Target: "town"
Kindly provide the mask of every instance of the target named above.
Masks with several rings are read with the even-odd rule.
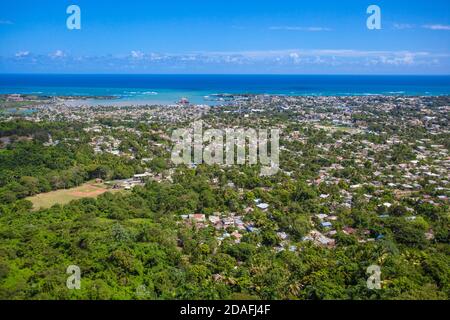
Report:
[[[296,271],[283,269],[295,259],[307,268],[296,281],[305,282],[317,271],[311,264],[312,255],[333,256],[333,265],[342,263],[342,253],[351,250],[378,252],[375,259],[362,258],[360,270],[351,271],[354,278],[372,263],[410,263],[415,256],[414,250],[442,250],[448,242],[450,179],[449,129],[450,101],[447,97],[368,96],[287,96],[247,95],[228,95],[217,106],[193,105],[185,101],[172,105],[97,106],[73,105],[66,98],[48,99],[17,95],[1,97],[3,100],[21,104],[2,109],[0,114],[1,128],[2,183],[0,190],[2,221],[6,222],[20,207],[27,212],[51,212],[77,207],[76,211],[95,211],[95,223],[86,229],[86,239],[78,238],[81,248],[88,245],[86,241],[94,241],[88,228],[111,228],[115,243],[133,247],[153,243],[177,256],[182,269],[195,265],[200,270],[211,263],[217,265],[205,273],[213,286],[236,287],[240,281],[256,281],[247,289],[238,289],[233,294],[270,298],[300,295],[300,287],[279,288],[269,293],[262,289],[268,260],[262,256],[271,255],[270,265],[279,259],[285,261],[278,266],[290,275],[286,281],[291,283]],[[173,147],[172,133],[201,119],[204,129],[275,128],[280,130],[279,170],[272,176],[261,175],[261,164],[200,163],[176,164],[170,160]],[[127,264],[125,260],[139,261],[139,257],[123,248],[113,252],[110,259],[132,273],[141,274],[147,272]],[[63,203],[51,198],[59,190],[72,190],[94,183],[95,192],[77,192],[81,197]],[[392,293],[398,274],[393,270],[384,284],[386,296]],[[33,169],[7,157],[20,157],[21,149],[37,166]],[[47,196],[49,205],[36,207],[36,197]],[[49,169],[44,158],[32,154],[37,151],[53,159]],[[429,295],[440,295],[440,287],[433,283]],[[445,254],[429,251],[433,259],[444,259]],[[51,155],[64,150],[64,160]],[[309,297],[327,293],[310,290]],[[15,170],[22,170],[21,178],[17,180]],[[161,287],[152,296],[166,290]]]

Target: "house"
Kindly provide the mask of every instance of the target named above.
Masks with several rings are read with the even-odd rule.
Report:
[[[335,246],[335,240],[327,237],[323,235],[323,234],[316,230],[314,230],[310,232],[309,235],[304,237],[303,240],[304,241],[312,241],[315,243],[314,244],[322,246],[333,247]]]
[[[277,232],[277,234],[281,240],[286,240],[288,237],[288,235],[284,232]]]
[[[328,222],[323,222],[321,223],[322,227],[329,228],[333,227],[332,226],[332,223],[327,221]]]
[[[234,223],[237,225],[242,225],[244,224],[241,217],[239,216],[235,216],[234,219]]]
[[[235,242],[237,243],[240,243],[241,241],[242,235],[236,231],[232,233],[231,236],[235,238]]]
[[[258,208],[262,210],[267,210],[269,208],[269,204],[265,203],[261,203],[257,205]]]
[[[384,239],[384,235],[381,234],[377,236],[376,239],[376,240],[380,240]]]
[[[213,277],[214,281],[218,282],[223,280],[223,276],[219,274],[214,274]]]
[[[147,172],[143,174],[136,174],[133,176],[133,180],[136,181],[143,182],[141,183],[145,182],[145,179],[151,176],[151,174]]]
[[[328,236],[333,236],[337,234],[337,231],[336,230],[332,230],[328,232],[325,234]]]
[[[235,222],[236,227],[240,230],[244,230],[246,229],[243,221],[239,220],[241,219],[236,219]]]
[[[234,225],[234,219],[230,217],[225,217],[227,218],[223,218],[222,221],[225,227],[228,227]]]
[[[195,228],[202,229],[208,227],[206,226],[208,225],[203,222],[197,222],[195,226],[197,227]]]
[[[224,223],[223,225],[222,221],[217,222],[219,223],[214,224],[214,226],[216,230],[220,230],[224,228]]]
[[[433,229],[432,231],[431,229],[426,233],[425,234],[426,239],[431,241],[432,240],[433,240],[435,236],[434,235]]]
[[[208,218],[211,223],[215,225],[216,224],[217,224],[221,221],[219,217],[217,216],[209,216],[209,218]]]
[[[205,222],[206,220],[206,218],[204,214],[191,214],[190,216],[189,214],[189,219],[190,219],[196,222]]]
[[[249,207],[245,208],[244,211],[245,213],[249,213],[253,211],[253,208]]]
[[[342,229],[343,233],[344,233],[348,235],[352,235],[352,234],[356,233],[357,230],[351,227],[345,227]]]

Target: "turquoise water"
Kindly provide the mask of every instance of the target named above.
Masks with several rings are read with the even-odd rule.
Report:
[[[36,112],[36,110],[32,109],[26,109],[14,108],[10,108],[5,110],[6,113],[10,113],[19,114],[28,115],[32,114]]]
[[[390,76],[290,75],[48,75],[2,74],[0,78],[0,94],[9,94],[14,93],[48,95],[52,96],[63,95],[75,96],[79,95],[90,96],[115,96],[114,103],[174,103],[184,96],[194,103],[210,103],[209,98],[204,98],[215,94],[234,93],[244,93],[263,94],[331,96],[374,95],[378,94],[389,95],[450,95],[450,76]]]

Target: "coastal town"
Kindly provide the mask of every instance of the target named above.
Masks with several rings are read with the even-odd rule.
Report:
[[[15,316],[54,302],[71,301],[69,311],[74,317],[92,316],[91,306],[124,318],[141,308],[144,314],[160,314],[169,319],[285,319],[303,317],[304,313],[323,318],[375,315],[383,311],[383,304],[394,306],[401,314],[436,311],[450,299],[450,0],[345,1],[321,0],[209,1],[187,0],[157,1],[14,1],[0,1],[0,309],[10,309]],[[432,308],[422,307],[422,301],[434,301]],[[88,301],[112,301],[106,304]]]
[[[110,202],[137,201],[130,209],[117,209],[103,203],[98,215],[107,221],[118,221],[120,230],[127,228],[128,221],[160,221],[164,215],[173,220],[170,230],[178,249],[186,253],[185,259],[194,259],[200,251],[213,257],[252,246],[252,250],[270,249],[273,255],[289,253],[301,258],[307,248],[336,252],[353,247],[371,249],[388,245],[415,248],[433,247],[448,241],[449,228],[450,164],[449,141],[450,99],[446,97],[368,96],[287,96],[246,94],[214,97],[215,105],[192,105],[186,99],[175,105],[92,106],[67,104],[66,98],[46,99],[16,95],[3,96],[2,100],[21,104],[1,109],[0,120],[4,127],[1,133],[0,152],[10,152],[12,145],[37,145],[44,150],[73,150],[78,163],[84,163],[77,173],[82,178],[76,182],[66,181],[67,172],[57,179],[49,174],[45,177],[50,185],[44,192],[77,185],[91,179],[104,186],[106,194],[98,196],[97,203]],[[206,128],[253,128],[280,129],[280,169],[275,176],[261,176],[258,165],[207,165],[203,163],[175,166],[170,157],[173,146],[171,135],[174,130],[188,127],[196,120],[202,120]],[[3,185],[0,196],[11,204],[23,199],[31,201],[39,191],[27,191],[31,180],[39,186],[40,182],[32,177]],[[229,281],[232,273],[217,270],[211,276],[217,284]],[[233,268],[244,268],[246,261],[239,255],[233,256]],[[4,177],[5,181],[14,181],[13,175]],[[18,184],[26,190],[15,193]],[[75,155],[83,150],[84,156]],[[141,207],[144,198],[147,204]],[[159,197],[170,197],[162,201]]]
[[[338,212],[352,209],[353,201],[362,201],[374,206],[379,218],[387,219],[391,210],[406,200],[417,201],[435,206],[448,205],[450,178],[450,162],[448,146],[450,101],[446,98],[378,96],[340,97],[290,97],[259,95],[228,95],[225,105],[216,107],[189,105],[183,100],[180,104],[171,106],[96,107],[78,106],[66,106],[63,100],[56,100],[52,103],[34,106],[31,113],[3,113],[2,117],[9,122],[18,117],[34,122],[50,121],[83,122],[84,130],[90,137],[88,144],[96,154],[105,153],[134,160],[138,158],[144,170],[127,179],[112,182],[115,187],[129,190],[138,185],[143,185],[149,178],[158,181],[171,181],[175,168],[167,169],[164,173],[156,174],[145,165],[152,160],[152,154],[168,154],[170,150],[170,131],[190,121],[202,119],[211,126],[271,127],[281,128],[283,133],[281,145],[283,180],[296,180],[310,163],[322,159],[322,165],[316,165],[306,182],[310,185],[331,189],[336,185],[339,190],[332,195],[325,193],[319,195],[320,202],[329,214],[319,213],[311,217],[311,225],[318,227],[304,236],[303,240],[330,247],[334,247],[335,223],[346,235],[357,235],[358,242],[375,241],[384,235],[365,229],[357,230],[340,221]],[[222,213],[206,216],[200,213],[180,216],[200,229],[210,225],[225,232],[216,238],[220,241],[231,236],[236,242],[240,241],[243,232],[253,232],[257,229],[251,221],[244,223],[241,216],[236,213]],[[143,133],[138,129],[139,123],[150,124],[161,124],[166,130],[153,130],[150,134],[157,136],[157,140],[143,141]],[[277,234],[281,240],[280,246],[273,249],[296,248],[288,240],[290,236],[280,229]],[[412,220],[418,218],[416,210],[405,205],[405,219]],[[137,143],[138,147],[124,148],[122,139],[123,135]],[[316,154],[316,158],[303,161],[305,149],[311,146],[310,139],[315,146],[307,152]],[[9,101],[25,101],[19,95],[11,95],[5,98]],[[59,143],[50,137],[44,146],[53,146]],[[265,204],[255,204],[257,208],[267,212],[269,205]],[[433,229],[425,231],[427,239],[433,239]],[[119,126],[106,125],[104,121],[121,122]],[[288,121],[273,120],[288,114]],[[348,170],[359,170],[358,175],[350,175]],[[415,139],[411,139],[410,130],[416,133]],[[253,207],[246,207],[245,213],[253,211]],[[239,187],[240,194],[248,190]],[[4,147],[7,136],[2,138]],[[317,141],[317,135],[321,135],[321,140]],[[235,181],[228,181],[234,187]],[[70,144],[67,137],[64,142]],[[214,178],[210,183],[215,184]]]

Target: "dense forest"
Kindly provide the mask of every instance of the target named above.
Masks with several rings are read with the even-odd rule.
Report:
[[[448,229],[431,245],[419,234],[425,222],[405,224],[400,223],[400,218],[393,217],[383,225],[372,215],[361,211],[358,217],[350,215],[346,218],[354,224],[374,225],[377,231],[387,234],[386,239],[361,246],[353,237],[340,234],[337,248],[333,250],[302,244],[300,253],[285,252],[275,253],[270,248],[279,241],[272,224],[264,213],[256,210],[251,217],[261,229],[260,233],[246,235],[240,244],[226,242],[219,246],[213,236],[214,231],[208,228],[198,231],[191,227],[180,225],[180,214],[197,210],[210,211],[235,209],[233,201],[237,196],[228,190],[212,190],[201,176],[192,174],[189,180],[171,185],[149,183],[143,188],[135,188],[130,196],[106,194],[96,199],[84,199],[65,206],[55,206],[50,209],[32,213],[27,201],[18,201],[12,206],[2,206],[0,221],[0,293],[2,299],[133,299],[138,298],[161,299],[368,299],[447,299],[449,291]],[[294,185],[290,191],[281,188],[263,197],[283,196],[285,214],[277,217],[281,224],[293,219],[294,234],[304,235],[308,228],[306,213],[315,205],[302,185]],[[374,262],[383,267],[383,289],[378,291],[367,290],[365,269]],[[79,265],[82,271],[82,290],[68,291],[65,286],[67,265]],[[438,219],[445,219],[443,212],[429,212],[427,207],[420,209]],[[144,296],[136,289],[143,285],[146,289]],[[300,205],[293,199],[304,197]]]

